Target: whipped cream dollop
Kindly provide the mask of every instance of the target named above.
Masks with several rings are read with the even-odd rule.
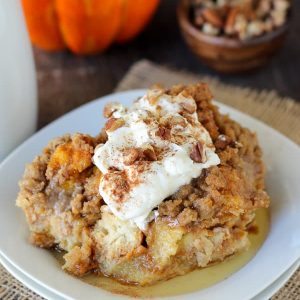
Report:
[[[104,200],[114,214],[122,220],[132,220],[140,229],[145,230],[149,221],[153,220],[157,212],[153,211],[163,200],[174,193],[182,186],[189,183],[201,174],[202,170],[221,163],[208,132],[199,121],[196,110],[195,100],[182,94],[174,96],[168,95],[159,90],[151,90],[144,96],[139,99],[128,109],[117,103],[110,103],[103,112],[109,117],[105,127],[108,137],[106,143],[98,145],[95,150],[93,161],[103,174],[100,182],[99,191]]]

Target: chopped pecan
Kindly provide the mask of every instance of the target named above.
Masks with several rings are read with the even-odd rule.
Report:
[[[148,149],[143,150],[143,155],[146,160],[151,161],[155,161],[157,160],[157,156],[154,149],[152,148],[154,147],[149,146],[151,147],[146,148]]]
[[[254,8],[253,10],[253,5],[252,1],[245,1],[244,5],[241,7],[242,13],[246,18],[248,20],[254,20],[256,16],[255,13]]]
[[[221,15],[223,22],[224,20],[227,16],[231,8],[230,5],[226,4],[223,6],[218,7],[218,10],[220,17]]]
[[[116,102],[113,102],[106,104],[104,108],[103,113],[104,117],[109,118],[110,118],[115,111],[117,111],[120,106],[120,104]]]
[[[116,171],[120,171],[117,167],[111,166],[107,169],[110,171],[115,172]]]
[[[106,122],[105,126],[105,130],[108,132],[112,132],[121,127],[125,124],[125,121],[121,118],[111,118]]]
[[[205,156],[203,146],[200,142],[197,142],[197,143],[193,145],[190,155],[190,157],[194,162],[199,163],[203,163],[205,158]]]
[[[234,33],[234,27],[236,20],[236,18],[240,11],[239,7],[232,7],[229,12],[226,20],[225,27],[225,32],[230,35]]]
[[[222,28],[223,26],[223,22],[222,18],[217,10],[208,8],[207,8],[203,10],[202,14],[205,20],[214,26],[218,28]]]
[[[217,149],[223,150],[229,145],[231,145],[232,141],[228,136],[222,134],[221,136],[220,134],[214,144]]]
[[[133,164],[139,158],[140,154],[140,150],[135,148],[128,148],[123,151],[123,160],[124,164],[128,166]]]
[[[156,133],[156,137],[157,136],[164,140],[170,140],[171,136],[171,134],[170,129],[169,129],[165,127],[159,127],[159,128]]]
[[[200,29],[203,33],[214,36],[219,35],[225,35],[242,40],[253,38],[260,36],[273,30],[277,27],[282,26],[287,20],[289,11],[291,4],[291,0],[245,0],[241,1],[213,0],[193,0],[197,3],[192,2],[192,20],[195,26]]]
[[[222,135],[219,135],[217,139],[214,143],[214,145],[216,149],[225,150],[227,146],[229,146],[235,148],[242,148],[243,146],[243,144],[237,141],[235,141],[229,137],[225,135],[221,134]]]

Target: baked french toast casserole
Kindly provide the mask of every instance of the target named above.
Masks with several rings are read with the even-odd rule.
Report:
[[[207,85],[203,83],[185,86],[179,84],[168,89],[156,87],[150,90],[142,97],[136,100],[129,109],[116,102],[105,105],[104,116],[109,119],[97,137],[79,133],[63,136],[50,141],[41,154],[26,166],[16,203],[24,211],[30,230],[30,241],[36,246],[65,252],[63,269],[76,276],[81,276],[89,272],[97,272],[130,284],[149,285],[222,261],[226,258],[246,249],[249,245],[248,232],[258,208],[268,208],[270,199],[265,190],[264,179],[265,172],[261,151],[255,134],[221,113],[212,102],[213,97]]]

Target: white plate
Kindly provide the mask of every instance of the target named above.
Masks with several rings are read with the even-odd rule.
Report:
[[[29,288],[38,294],[49,300],[63,300],[66,299],[58,295],[41,286],[18,270],[0,255],[0,262],[12,275]],[[298,268],[300,265],[300,260],[299,260],[289,268],[284,274],[268,287],[259,294],[250,300],[269,300],[289,279]]]
[[[258,295],[251,299],[252,300],[269,300],[290,278],[299,267],[300,265],[300,260],[299,260],[294,264],[282,275],[274,282],[268,287],[264,290]]]
[[[257,295],[278,278],[295,263],[300,256],[300,150],[298,146],[277,132],[258,121],[229,107],[220,104],[222,112],[228,113],[239,122],[257,132],[265,155],[264,159],[268,168],[267,187],[272,199],[271,211],[272,221],[270,233],[263,246],[254,258],[245,266],[227,279],[214,286],[198,292],[185,295],[185,299],[228,299],[232,300],[249,299]],[[92,134],[96,134],[104,122],[100,114],[106,102],[119,100],[127,106],[135,99],[143,94],[144,90],[135,90],[107,96],[87,104],[77,109],[54,122],[37,133],[15,150],[0,166],[0,254],[25,275],[39,284],[67,299],[113,299],[118,297],[98,288],[90,286],[61,271],[52,255],[27,243],[28,231],[23,214],[14,204],[18,190],[17,183],[23,173],[25,163],[29,162],[38,154],[51,138],[70,132],[80,132]]]

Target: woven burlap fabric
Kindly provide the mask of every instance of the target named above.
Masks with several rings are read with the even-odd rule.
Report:
[[[281,97],[274,91],[258,91],[247,88],[243,88],[224,84],[213,78],[172,70],[152,63],[148,61],[144,60],[134,64],[127,74],[115,90],[120,91],[141,88],[146,88],[156,83],[160,83],[166,86],[181,83],[191,83],[199,81],[204,81],[209,83],[215,97],[219,101],[236,108],[241,111],[253,116],[281,132],[300,145],[300,104],[291,99]],[[28,289],[12,276],[7,273],[0,264],[0,299],[6,300],[43,299]],[[300,269],[290,278],[284,287],[272,297],[272,300],[300,300]]]

